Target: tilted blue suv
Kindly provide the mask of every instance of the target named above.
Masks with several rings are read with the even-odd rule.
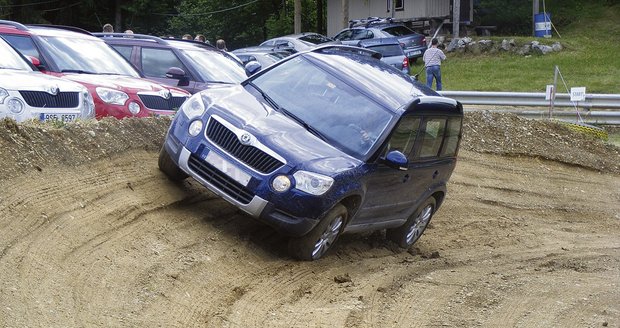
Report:
[[[378,60],[377,52],[349,46],[325,46],[291,56],[251,77],[240,85],[213,86],[196,94],[184,103],[171,124],[159,157],[159,168],[171,178],[179,180],[190,176],[215,193],[259,220],[290,236],[289,249],[292,256],[305,260],[317,260],[331,247],[341,233],[387,229],[387,237],[405,249],[416,242],[445,198],[447,182],[453,171],[460,142],[463,112],[461,104],[452,99],[445,98]]]

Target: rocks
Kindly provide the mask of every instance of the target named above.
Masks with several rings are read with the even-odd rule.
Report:
[[[501,43],[491,40],[484,39],[476,41],[469,37],[464,37],[450,44],[454,46],[454,49],[448,48],[448,51],[455,51],[458,53],[471,53],[476,55],[484,53],[509,52],[524,56],[535,55],[545,55],[554,52],[558,52],[563,50],[563,45],[559,42],[554,42],[551,46],[542,44],[536,40],[520,45],[513,39],[508,40],[506,39],[502,40]]]

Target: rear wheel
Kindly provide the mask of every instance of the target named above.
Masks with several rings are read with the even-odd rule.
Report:
[[[188,176],[185,172],[181,170],[171,158],[167,151],[166,152],[165,147],[162,147],[159,154],[158,165],[160,170],[166,174],[168,178],[174,181],[180,181],[188,177]]]
[[[342,232],[348,216],[348,212],[345,206],[341,204],[336,204],[327,214],[308,234],[298,238],[292,238],[289,242],[289,251],[292,257],[302,260],[316,260],[323,256],[332,246],[336,241]]]
[[[403,248],[408,248],[414,244],[423,234],[429,223],[435,210],[436,204],[434,197],[430,197],[409,217],[405,224],[400,227],[392,229],[388,229],[386,233],[386,237],[396,243]]]

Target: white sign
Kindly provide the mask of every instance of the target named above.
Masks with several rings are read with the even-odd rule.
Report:
[[[547,85],[546,88],[545,100],[551,100],[555,98],[554,85]]]
[[[585,101],[586,93],[586,88],[584,87],[573,87],[571,88],[570,97],[570,101],[575,102]]]

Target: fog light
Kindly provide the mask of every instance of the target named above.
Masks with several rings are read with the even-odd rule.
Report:
[[[17,114],[21,114],[22,113],[24,108],[24,105],[19,99],[15,98],[11,98],[7,103],[7,108],[13,113]]]
[[[132,113],[130,114],[137,115],[140,111],[141,109],[139,104],[135,102],[130,102],[128,106],[129,110]]]
[[[284,192],[288,190],[291,186],[291,182],[289,178],[287,176],[281,175],[275,178],[272,182],[272,187],[275,191],[280,192]]]
[[[190,125],[188,129],[188,133],[192,136],[194,137],[200,134],[201,130],[202,132],[203,125],[202,121],[198,120],[194,120]]]

